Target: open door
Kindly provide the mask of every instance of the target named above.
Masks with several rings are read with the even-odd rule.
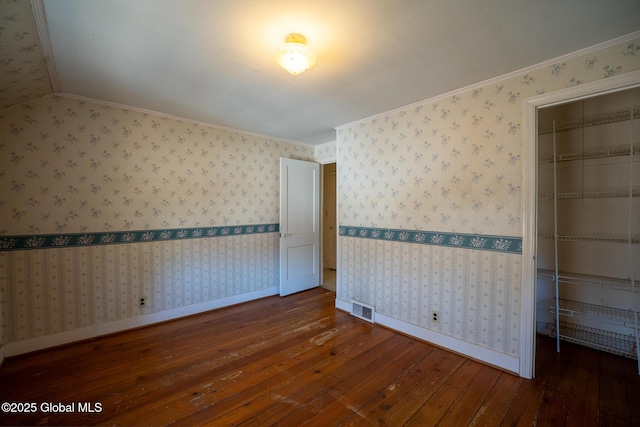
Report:
[[[284,296],[319,286],[319,246],[320,240],[319,217],[319,164],[311,162],[281,158],[280,163],[280,295]]]

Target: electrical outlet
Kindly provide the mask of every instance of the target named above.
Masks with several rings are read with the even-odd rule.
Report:
[[[139,302],[139,306],[142,307],[146,306],[146,298],[142,297],[143,298],[140,298]]]
[[[434,310],[432,312],[432,323],[434,324],[438,324],[439,322],[439,315],[438,311]]]

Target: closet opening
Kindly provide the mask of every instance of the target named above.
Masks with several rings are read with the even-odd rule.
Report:
[[[640,291],[640,87],[635,87],[554,105],[537,108],[536,198],[535,297],[535,335],[554,339],[556,351],[562,351],[563,343],[569,342],[640,361],[639,325]]]

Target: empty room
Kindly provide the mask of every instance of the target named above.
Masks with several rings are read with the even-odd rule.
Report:
[[[640,5],[637,0],[560,1],[262,0],[0,0],[0,425],[476,425],[640,425]]]

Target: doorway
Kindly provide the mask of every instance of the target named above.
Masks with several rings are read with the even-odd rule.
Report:
[[[536,333],[536,288],[538,260],[537,251],[540,242],[538,238],[538,187],[537,159],[539,154],[537,143],[538,130],[537,115],[539,109],[640,86],[640,71],[629,72],[629,73],[571,87],[566,89],[544,94],[525,100],[524,106],[523,125],[525,131],[524,154],[525,161],[524,168],[524,210],[523,214],[524,230],[522,253],[523,271],[522,282],[520,350],[520,365],[519,376],[526,378],[531,378],[535,375]]]
[[[538,109],[538,200],[537,219],[538,239],[537,249],[536,332],[556,339],[557,352],[562,348],[561,342],[570,342],[627,357],[637,359],[637,337],[633,334],[637,315],[634,264],[640,262],[640,248],[637,237],[640,233],[640,116],[640,88],[632,88]]]
[[[337,204],[336,200],[337,186],[337,173],[336,162],[322,165],[323,173],[322,214],[323,262],[323,270],[322,287],[335,292],[336,288],[337,252]]]

